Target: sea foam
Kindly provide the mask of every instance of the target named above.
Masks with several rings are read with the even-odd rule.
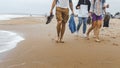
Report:
[[[19,35],[18,34],[13,32],[0,30],[0,53],[10,50],[16,47],[16,45],[20,42],[24,40],[24,38]]]

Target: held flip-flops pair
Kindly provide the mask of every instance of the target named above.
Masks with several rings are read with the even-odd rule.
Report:
[[[47,17],[46,25],[47,24],[49,24],[53,18],[55,16],[53,14],[49,14],[51,15]]]

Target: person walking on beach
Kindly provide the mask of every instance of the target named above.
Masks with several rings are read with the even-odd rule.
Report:
[[[111,15],[110,17],[111,14],[108,12],[106,12],[106,9],[105,12],[103,22],[103,27],[109,27],[109,23],[110,19]],[[109,4],[105,4],[106,8],[107,8],[109,8]],[[105,8],[102,8],[104,9],[105,9]]]
[[[72,0],[53,0],[52,6],[51,9],[50,14],[53,14],[53,10],[56,5],[56,18],[58,23],[57,24],[57,36],[59,38],[55,41],[59,43],[64,43],[63,38],[64,33],[65,31],[65,27],[67,22],[69,18],[69,6],[72,12],[72,14],[74,14],[73,7],[73,5]]]
[[[89,33],[94,29],[95,40],[96,42],[100,42],[99,36],[100,30],[100,29],[102,25],[103,19],[102,21],[103,10],[106,10],[102,8],[107,8],[103,6],[105,2],[104,1],[106,0],[102,1],[104,0],[91,0],[91,6],[90,10],[91,14],[90,14],[92,17],[92,26],[88,29],[87,36],[88,40],[89,38]]]
[[[83,22],[83,37],[87,37],[86,36],[85,32],[86,34],[87,24],[88,15],[90,8],[90,6],[91,4],[89,0],[79,0],[77,5],[76,8],[77,9],[79,9],[78,16],[79,22],[77,26],[77,35],[78,35],[80,27],[81,27],[81,26]]]

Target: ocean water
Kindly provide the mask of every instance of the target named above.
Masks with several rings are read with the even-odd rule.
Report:
[[[19,15],[15,14],[17,15],[13,14],[15,15],[9,14],[4,14],[0,15],[0,20],[10,20],[14,18],[27,17],[29,17],[29,15]]]
[[[1,14],[5,13],[4,14],[8,13],[12,13],[15,14],[13,13],[19,14],[17,13],[24,14],[49,14],[49,13],[51,6],[53,0],[0,0],[0,12]],[[108,9],[107,10],[107,11],[112,13],[113,14],[117,13],[115,12],[120,12],[120,7],[119,9],[120,3],[119,5],[120,1],[120,0],[106,0],[106,3],[110,4],[110,8]],[[78,1],[78,0],[73,0],[74,5],[74,9],[76,5]]]
[[[18,43],[24,40],[25,39],[16,33],[8,31],[0,30],[0,53],[2,53],[12,49],[16,47]]]

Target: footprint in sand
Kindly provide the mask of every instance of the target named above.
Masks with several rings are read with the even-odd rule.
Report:
[[[52,38],[50,39],[53,41],[56,39]]]
[[[105,36],[111,36],[109,34],[105,34]]]
[[[116,37],[114,36],[110,38],[116,39]]]
[[[49,37],[52,35],[49,33],[48,36]]]
[[[76,36],[75,35],[74,40],[79,40],[78,36]]]
[[[115,46],[119,46],[119,44],[115,43],[112,44]]]

